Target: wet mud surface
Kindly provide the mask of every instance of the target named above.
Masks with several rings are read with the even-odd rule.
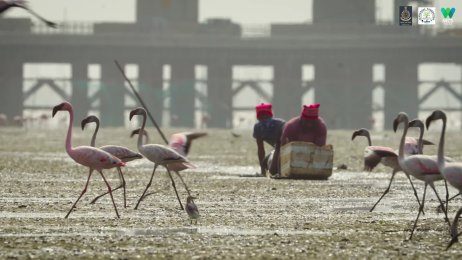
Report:
[[[258,172],[255,143],[250,132],[242,131],[241,137],[235,138],[227,130],[209,130],[209,136],[194,142],[189,157],[196,168],[181,173],[196,199],[201,216],[197,225],[191,224],[186,213],[181,210],[167,174],[162,168],[157,172],[150,190],[155,193],[146,198],[137,211],[133,208],[149,180],[154,165],[145,159],[128,163],[123,172],[127,183],[127,208],[123,207],[122,189],[113,192],[120,216],[118,220],[109,196],[103,197],[94,204],[89,203],[95,196],[107,190],[101,176],[93,174],[88,190],[68,219],[63,218],[84,187],[89,170],[69,159],[64,149],[65,129],[24,131],[20,129],[7,128],[0,131],[0,258],[116,258],[241,259],[370,258],[374,259],[393,258],[413,259],[438,258],[460,259],[462,255],[462,244],[456,244],[448,251],[444,250],[449,240],[448,228],[443,214],[435,212],[438,204],[435,194],[428,192],[425,213],[419,222],[413,240],[408,239],[418,207],[407,179],[401,172],[397,174],[390,192],[372,213],[368,211],[387,187],[391,172],[382,166],[369,173],[362,171],[362,155],[366,140],[351,141],[351,131],[330,131],[327,141],[333,144],[335,153],[334,165],[346,164],[347,170],[336,170],[327,181],[293,180],[276,180],[263,177],[240,177]],[[128,137],[130,129],[102,129],[96,144],[119,144],[136,150],[136,141]],[[378,145],[398,145],[398,136],[392,132],[373,136],[373,141]],[[450,133],[451,137],[447,154],[461,161],[459,149],[461,142],[458,133]],[[74,146],[90,143],[91,131],[83,133],[75,127]],[[456,199],[449,204],[449,217],[452,221],[455,213],[462,205],[462,200]],[[115,169],[103,172],[114,188],[119,182]],[[178,177],[174,177],[181,200],[185,204],[187,193]],[[154,129],[150,129],[152,142],[162,143]],[[423,183],[414,181],[420,197],[423,192]],[[436,183],[440,196],[445,196],[443,183]],[[431,132],[427,139],[437,142],[438,132]],[[424,152],[436,154],[436,147],[430,147]],[[450,195],[455,194],[457,190],[450,188]],[[171,129],[166,134],[176,131]]]

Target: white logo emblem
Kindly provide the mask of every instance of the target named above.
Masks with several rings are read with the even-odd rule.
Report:
[[[419,7],[418,10],[418,24],[429,25],[434,25],[435,23],[435,18],[436,16],[435,11],[435,7]]]

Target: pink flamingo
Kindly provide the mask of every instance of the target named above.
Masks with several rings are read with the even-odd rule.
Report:
[[[171,135],[169,142],[169,146],[181,155],[185,157],[188,155],[193,140],[208,135],[204,132],[182,132],[180,133],[176,133]],[[177,175],[185,187],[185,188],[189,195],[191,195],[189,188],[180,174],[179,171],[189,168],[183,164],[175,164],[173,169],[171,164],[166,166]],[[143,130],[144,141],[143,144],[149,143],[149,137],[147,131]],[[139,134],[141,129],[136,129],[132,131],[131,136],[132,138],[135,134]],[[147,193],[145,197],[150,195],[154,193]]]
[[[177,171],[187,168],[194,168],[194,166],[190,164],[186,158],[174,150],[168,147],[162,145],[156,144],[143,144],[142,135],[139,135],[138,138],[138,144],[137,144],[139,152],[150,161],[154,162],[154,168],[150,180],[145,189],[143,193],[139,199],[134,209],[137,209],[140,203],[145,197],[145,195],[152,182],[156,168],[160,165],[165,167],[170,178],[177,197],[179,203],[182,210],[185,210],[178,195],[174,181],[171,175],[170,170]],[[144,132],[146,121],[146,111],[142,108],[138,108],[131,111],[129,116],[130,120],[136,115],[141,115],[143,118],[142,125],[139,132]]]
[[[443,180],[443,177],[440,173],[435,156],[431,156],[420,154],[404,157],[404,145],[405,139],[408,129],[408,117],[406,113],[400,112],[393,122],[393,126],[395,133],[400,123],[404,123],[404,127],[402,137],[400,143],[398,160],[401,167],[404,172],[415,177],[416,178],[425,182],[424,192],[422,199],[422,204],[420,205],[418,214],[414,222],[413,228],[410,235],[409,240],[411,240],[419,218],[422,211],[423,211],[427,186],[431,186],[439,201],[441,206],[444,210],[445,220],[449,225],[449,221],[447,215],[447,211],[434,186],[435,181]]]
[[[71,104],[67,102],[63,102],[53,108],[52,116],[54,117],[58,111],[68,111],[70,116],[69,124],[66,138],[65,147],[67,153],[74,161],[82,165],[89,167],[90,169],[87,181],[83,190],[65,217],[66,218],[69,216],[77,203],[86,191],[92,174],[93,169],[99,172],[107,186],[117,217],[120,218],[118,211],[113,198],[110,186],[103,174],[101,169],[112,169],[110,168],[125,166],[124,162],[103,150],[94,147],[84,146],[72,147],[72,128],[74,117],[73,109]]]
[[[364,136],[367,138],[369,146],[367,146],[364,151],[364,170],[370,171],[376,167],[378,163],[382,163],[383,165],[392,169],[392,174],[387,188],[378,200],[369,211],[372,212],[385,195],[389,192],[392,183],[397,172],[402,171],[401,166],[399,165],[397,152],[392,149],[393,148],[382,146],[372,146],[369,130],[362,128],[355,131],[352,136],[352,140],[354,140],[356,136]],[[416,154],[420,149],[417,147],[419,142],[413,138],[409,137],[406,140],[405,148],[406,154]],[[423,123],[419,120],[415,120],[409,124],[420,128],[420,133],[419,140],[422,140],[423,133],[424,127]],[[417,194],[416,190],[410,177],[406,172],[405,174],[409,181],[413,190],[415,196],[420,207],[420,201]],[[422,144],[432,144],[430,141],[423,140]],[[386,153],[388,156],[382,156],[381,152],[382,153]]]
[[[136,159],[141,159],[142,155],[138,153],[134,152],[127,148],[122,146],[112,145],[106,145],[99,148],[103,150],[122,160],[122,161],[126,163],[132,161]],[[100,123],[99,119],[95,115],[90,115],[81,121],[81,127],[83,131],[86,124],[92,122],[96,123],[96,127],[91,140],[91,146],[95,148],[95,142],[96,136],[98,132]],[[113,191],[123,187],[124,201],[124,206],[126,209],[126,184],[121,168],[117,166],[119,177],[121,181],[120,185],[112,190]],[[99,198],[109,193],[105,192],[94,199],[89,204],[94,204]]]
[[[429,128],[430,124],[434,121],[441,119],[443,123],[439,141],[437,159],[438,168],[443,178],[447,181],[460,192],[462,192],[462,162],[449,162],[445,159],[444,152],[445,139],[446,121],[447,121],[446,114],[440,110],[436,110],[427,118],[426,123],[427,129]],[[448,248],[455,242],[457,242],[457,238],[460,234],[457,234],[457,229],[458,219],[462,211],[462,207],[457,213],[455,218],[451,227],[451,233],[452,239],[450,243],[447,248]]]
[[[41,16],[26,5],[27,1],[21,0],[0,0],[0,13],[2,13],[7,10],[14,7],[22,8],[43,22],[48,26],[52,28],[56,28],[57,24],[46,19]]]

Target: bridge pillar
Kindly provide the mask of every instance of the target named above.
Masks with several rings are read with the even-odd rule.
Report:
[[[273,104],[274,116],[284,119],[286,121],[296,116],[300,115],[302,98],[302,69],[301,64],[296,64],[289,62],[281,62],[273,66],[274,70],[273,91]]]
[[[384,111],[385,116],[384,129],[392,129],[393,121],[397,114],[402,111],[408,113],[410,120],[411,120],[417,117],[419,108],[418,85],[418,64],[411,62],[407,63],[401,61],[397,62],[392,62],[386,63],[386,69]]]
[[[124,126],[125,119],[124,110],[125,105],[124,94],[125,87],[124,86],[124,79],[117,68],[112,61],[108,61],[101,64],[101,74],[100,97],[100,116],[102,126],[106,126],[115,127]],[[121,64],[122,68],[125,65]]]
[[[232,74],[232,66],[221,62],[217,62],[209,64],[207,73],[208,77],[207,87],[208,99],[208,109],[210,117],[208,124],[208,127],[221,128],[232,128],[233,108]]]
[[[176,127],[182,127],[195,128],[195,64],[188,62],[179,62],[171,65],[170,101],[170,108],[171,126]]]
[[[87,116],[90,108],[90,104],[88,94],[88,65],[84,62],[72,62],[72,91],[71,102],[74,108],[74,113],[76,120],[74,120],[74,126],[80,126],[80,122],[83,118]]]
[[[163,105],[164,101],[163,90],[163,64],[153,61],[144,61],[139,63],[139,70],[138,81],[139,93],[145,104],[159,126],[163,125],[162,124],[163,116]],[[149,120],[145,123],[149,126],[153,126],[152,122]],[[137,100],[138,106],[141,106],[140,102]]]
[[[320,114],[326,122],[329,129],[354,129],[362,127],[371,128],[372,104],[372,64],[349,60],[351,61],[338,61],[316,64],[315,85],[315,102],[321,103]]]
[[[23,116],[23,65],[21,61],[16,60],[11,57],[4,57],[0,63],[0,80],[1,84],[0,107],[0,113],[4,113],[8,118],[11,123],[14,116]]]

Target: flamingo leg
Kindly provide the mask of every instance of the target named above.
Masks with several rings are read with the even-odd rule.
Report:
[[[445,208],[444,204],[440,198],[440,197],[435,188],[433,183],[430,183],[430,187],[432,188],[440,203],[441,207],[443,207],[443,211],[445,215],[445,222],[447,222],[449,226],[450,228],[451,226],[451,225],[447,215],[447,208]]]
[[[381,200],[389,191],[393,180],[397,171],[393,170],[391,178],[389,182],[389,184],[387,188],[382,195],[378,200],[373,206],[370,210],[370,212],[372,212],[376,206]]]
[[[103,179],[107,186],[108,190],[109,193],[115,210],[117,217],[118,218],[120,218],[117,208],[114,201],[110,185],[109,184],[103,174],[102,171],[99,171],[99,172],[101,175]]]
[[[179,178],[185,187],[186,190],[189,196],[191,196],[190,191],[188,187],[184,181],[182,177],[178,171],[174,171],[174,172]]]
[[[74,203],[69,211],[65,217],[65,218],[69,218],[68,217],[73,210],[78,201],[80,200],[83,195],[87,190],[88,185],[93,171],[94,170],[90,168],[89,173],[87,180],[87,181],[83,190],[78,198]]]
[[[120,172],[120,167],[117,167],[117,168],[119,172],[119,178],[122,177],[121,182],[121,184],[117,187],[111,190],[114,191],[115,191],[123,187],[124,189],[124,205],[126,208],[125,191],[125,182],[121,173]],[[90,204],[94,204],[98,199],[108,194],[110,192],[104,192],[104,193],[99,195],[93,199],[90,203]]]
[[[122,171],[120,167],[118,167],[119,175],[121,179],[123,187],[124,204],[124,208],[128,207],[127,206],[126,201],[126,182],[123,175]]]
[[[134,209],[138,209],[138,207],[140,203],[145,197],[145,195],[149,187],[151,186],[155,171],[157,167],[157,164],[155,164],[150,180],[145,189],[143,193],[139,199]]]
[[[414,222],[414,224],[410,235],[409,240],[412,240],[412,237],[416,227],[418,220],[420,216],[420,214],[423,210],[424,206],[426,192],[428,184],[429,183],[425,182],[424,193],[423,192],[422,203],[420,207],[419,206],[419,211],[417,216]]]
[[[406,174],[405,172],[405,174],[409,181],[413,190],[414,194],[419,205],[419,209],[421,205],[421,203],[418,196],[417,192],[409,175],[410,174]],[[422,214],[425,215],[424,209],[422,209]]]
[[[184,210],[184,208],[178,194],[175,183],[169,170],[166,166],[165,169],[166,167],[167,171],[172,183],[172,185],[176,194],[177,198],[181,208],[181,210]]]

